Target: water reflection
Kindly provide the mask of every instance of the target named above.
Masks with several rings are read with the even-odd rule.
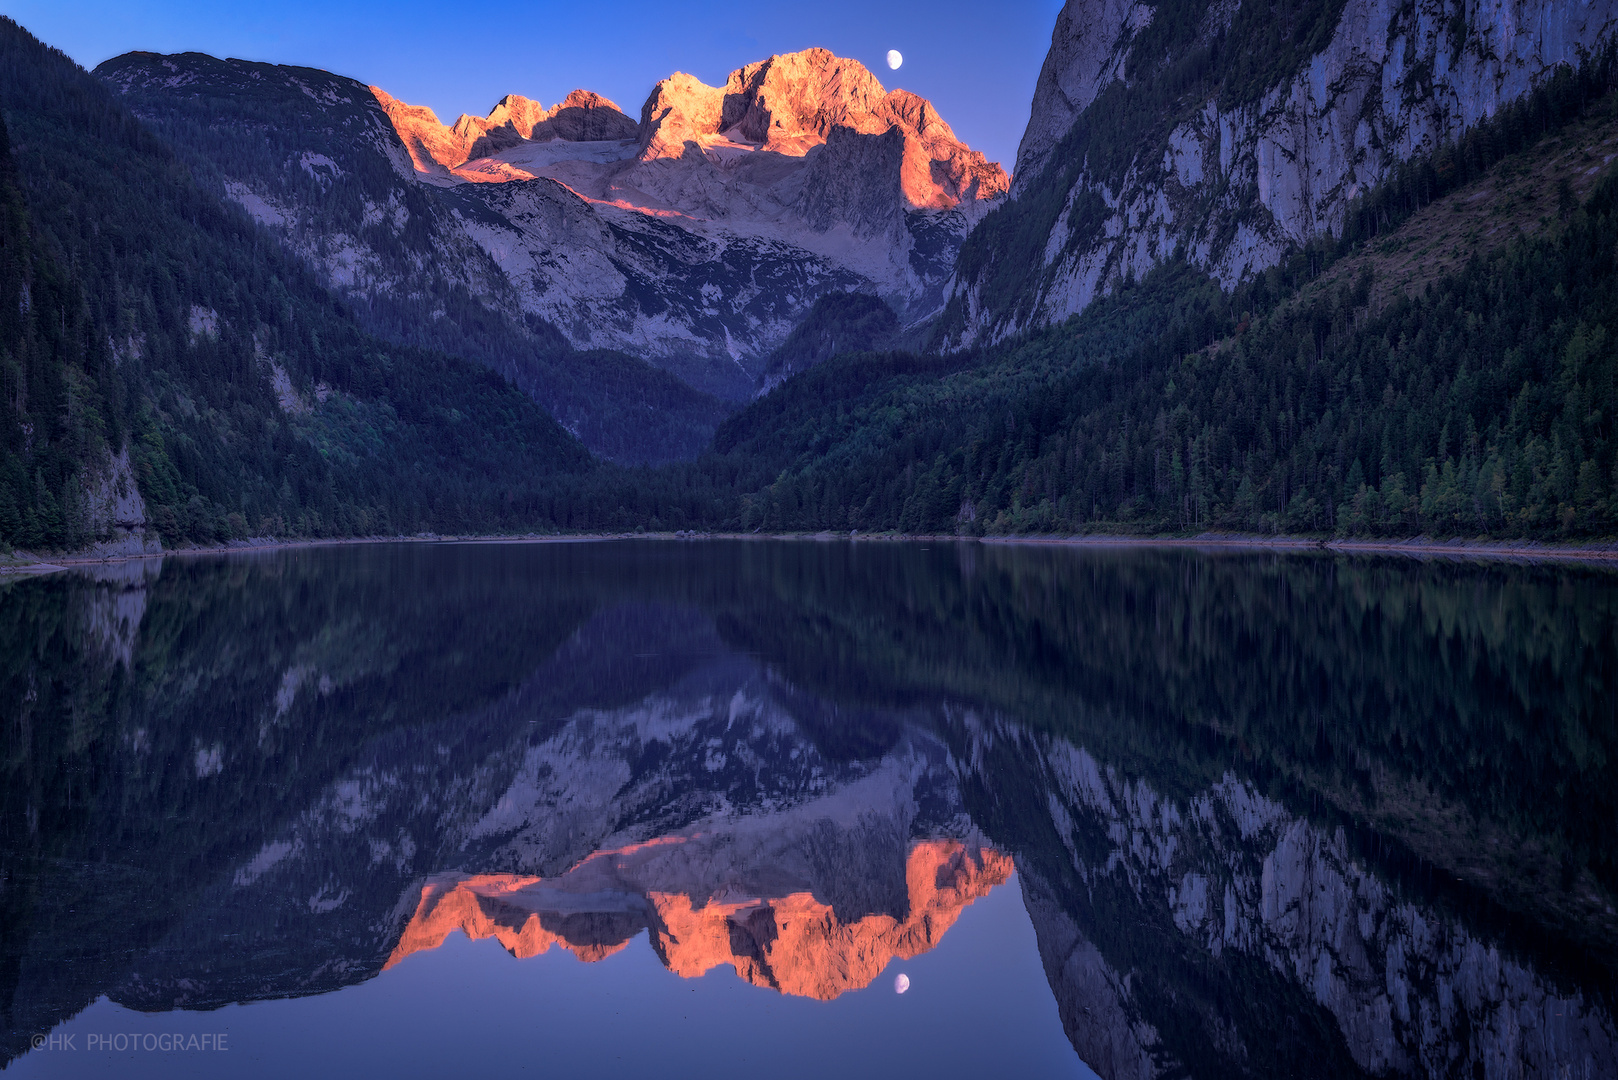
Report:
[[[807,835],[797,835],[789,822],[769,821],[769,831],[680,834],[593,855],[557,879],[504,875],[440,875],[429,881],[385,968],[420,950],[438,947],[456,929],[475,939],[492,937],[519,959],[540,955],[556,944],[589,962],[614,954],[645,928],[663,964],[681,977],[699,977],[723,963],[754,985],[824,1001],[869,985],[895,957],[909,959],[932,948],[968,905],[1011,877],[1011,860],[1004,854],[955,841],[924,841],[913,846],[901,869],[904,881],[893,912],[873,911],[846,920],[817,893],[846,899],[849,885],[886,889],[895,883],[864,877],[862,869],[887,877],[888,866],[869,867],[871,851],[891,846],[872,834],[888,823],[878,819],[841,835],[829,818],[811,822]]]
[[[645,935],[663,967],[687,977],[727,964],[755,986],[823,1000],[869,985],[891,960],[932,949],[969,904],[1016,876],[1064,1028],[1078,1055],[1103,1077],[1239,1075],[1618,1075],[1611,966],[1618,953],[1614,694],[1618,671],[1618,580],[1601,571],[1316,557],[890,544],[646,544],[354,548],[147,563],[13,584],[0,591],[0,700],[6,732],[0,842],[0,992],[7,1061],[100,995],[148,1012],[321,992],[359,983],[460,930],[529,957],[555,946],[594,961]]]

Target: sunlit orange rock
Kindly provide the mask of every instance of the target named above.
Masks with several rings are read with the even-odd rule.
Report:
[[[521,95],[507,95],[484,117],[464,115],[446,127],[430,109],[402,104],[377,88],[372,89],[409,152],[416,170],[451,180],[501,182],[545,176],[560,181],[589,200],[654,214],[691,214],[703,218],[727,218],[755,203],[767,203],[791,173],[803,174],[800,209],[820,232],[831,226],[817,207],[836,205],[858,236],[891,232],[904,207],[937,211],[999,199],[1010,187],[1006,171],[959,141],[928,101],[902,88],[889,92],[863,64],[816,48],[772,57],[733,71],[723,87],[708,86],[689,74],[677,73],[655,85],[636,123],[604,97],[577,89],[550,111]],[[635,143],[621,155],[541,150],[541,143]],[[898,137],[903,152],[890,164],[885,138]],[[897,175],[899,201],[887,190]],[[825,159],[814,168],[812,151]]]
[[[1008,879],[1012,871],[1010,857],[988,848],[969,849],[955,840],[918,843],[907,860],[908,913],[902,921],[885,914],[868,915],[844,925],[829,906],[805,891],[774,899],[734,899],[695,906],[688,895],[649,893],[654,912],[653,944],[669,969],[683,977],[696,977],[721,964],[731,964],[746,981],[795,995],[830,1001],[845,991],[867,987],[895,956],[904,960],[932,949],[968,905]]]
[[[452,126],[445,126],[430,108],[404,104],[376,86],[370,89],[404,143],[418,172],[448,174],[469,160],[487,157],[527,142],[634,140],[639,127],[611,101],[590,91],[574,90],[554,108],[547,111],[537,102],[517,94],[504,96],[485,118],[463,113]]]
[[[491,111],[484,122],[489,127],[509,126],[520,138],[529,139],[533,137],[534,128],[548,118],[549,112],[539,103],[520,95],[507,95],[501,99]]]
[[[643,161],[683,157],[688,142],[700,153],[702,147],[720,132],[725,94],[723,89],[706,85],[687,73],[676,73],[657,83],[642,110],[639,157]]]
[[[825,49],[814,48],[795,53],[774,56],[734,71],[727,81],[721,127],[735,130],[742,138],[782,152],[802,154],[809,146],[822,144],[834,127],[848,127],[866,134],[881,134],[894,121],[880,112],[887,93],[877,79],[858,61],[840,58]]]
[[[827,143],[835,128],[845,128],[860,135],[879,136],[895,128],[904,136],[905,149],[900,188],[912,208],[949,209],[965,201],[996,199],[1005,194],[1010,180],[1003,168],[962,144],[928,101],[906,90],[886,91],[876,77],[858,61],[841,58],[822,48],[775,56],[732,72],[724,88],[711,87],[682,72],[662,81],[654,89],[642,113],[640,161],[682,157],[708,147],[739,144],[798,158]]]
[[[518,959],[539,955],[555,944],[590,962],[618,952],[642,928],[648,929],[653,947],[668,968],[682,977],[698,977],[718,965],[729,964],[749,983],[825,1001],[870,984],[893,958],[910,958],[934,947],[966,906],[1008,880],[1014,869],[1010,857],[994,849],[953,840],[924,841],[912,846],[905,863],[906,915],[869,914],[847,923],[811,891],[793,891],[780,896],[743,895],[723,884],[699,896],[686,889],[659,888],[660,879],[680,879],[711,864],[698,836],[669,838],[593,855],[554,880],[516,875],[445,875],[429,880],[387,966],[419,950],[435,948],[457,929],[473,939],[494,938]]]
[[[440,120],[430,107],[409,105],[397,100],[378,87],[372,86],[370,90],[391,122],[419,172],[448,174],[448,170],[464,160],[465,146]]]

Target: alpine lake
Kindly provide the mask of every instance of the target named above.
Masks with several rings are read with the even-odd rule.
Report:
[[[837,540],[382,544],[271,550],[102,564],[0,585],[0,1059],[7,1077],[456,1076],[467,1072],[556,1077],[1618,1077],[1618,566],[1226,549]]]

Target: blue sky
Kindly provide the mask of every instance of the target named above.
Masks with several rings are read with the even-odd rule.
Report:
[[[520,93],[551,106],[575,86],[596,90],[636,116],[654,81],[680,69],[716,85],[734,68],[769,55],[819,45],[866,63],[888,88],[903,87],[931,99],[963,139],[1010,169],[1061,0],[903,0],[889,3],[852,0],[659,3],[625,0],[616,3],[478,2],[455,4],[366,0],[206,3],[199,0],[0,0],[0,10],[88,68],[129,50],[188,51],[323,68],[372,83],[413,104],[430,105],[447,123],[462,112],[484,113],[504,93]],[[882,58],[892,48],[906,56],[902,70],[889,72]]]

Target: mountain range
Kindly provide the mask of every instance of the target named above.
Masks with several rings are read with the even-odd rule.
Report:
[[[961,238],[1007,191],[1006,173],[960,143],[928,102],[903,90],[888,91],[859,63],[815,48],[740,68],[719,88],[680,73],[656,83],[635,121],[600,96],[578,89],[551,110],[518,95],[505,96],[486,117],[462,116],[451,125],[376,88],[321,72],[188,55],[130,54],[104,63],[95,72],[142,119],[216,172],[219,190],[300,253],[334,291],[359,303],[426,309],[439,320],[435,291],[464,288],[486,319],[501,319],[522,335],[540,320],[574,348],[629,351],[724,399],[746,400],[757,387],[760,363],[823,294],[857,292],[881,296],[911,322],[939,310]]]
[[[1618,526],[1613,231],[1616,12],[1611,4],[1448,6],[1441,0],[1068,2],[1058,15],[1012,175],[963,144],[928,102],[821,48],[774,56],[733,71],[721,87],[679,73],[655,83],[637,114],[582,88],[549,107],[516,94],[453,124],[364,83],[317,70],[185,54],[126,53],[87,73],[8,23],[4,112],[12,144],[6,384],[0,539],[33,550],[125,550],[266,536],[648,528],[1014,532],[1231,530],[1335,535],[1607,536]]]

